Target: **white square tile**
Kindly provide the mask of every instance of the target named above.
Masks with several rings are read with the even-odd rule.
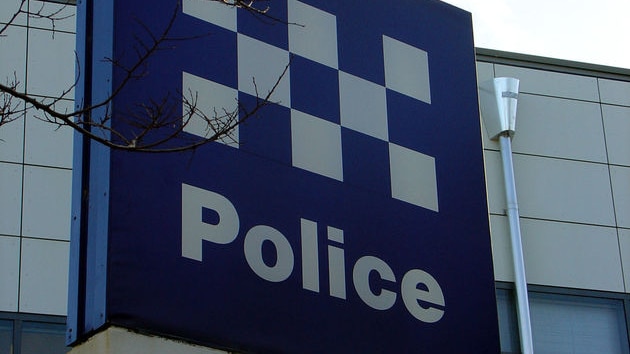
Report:
[[[427,52],[423,50],[386,36],[383,36],[383,45],[385,76],[386,87],[403,94],[417,99],[426,103],[431,103],[430,81],[429,68],[429,60]]]
[[[0,82],[4,85],[11,86],[17,82],[17,88],[21,93],[25,89],[26,77],[26,56],[27,30],[25,27],[9,26],[0,38]],[[0,14],[2,12],[0,7]]]
[[[69,240],[71,212],[71,189],[72,171],[65,169],[26,166],[24,174],[24,190],[22,235],[32,237],[65,240]]]
[[[0,236],[0,311],[17,312],[18,308],[19,269],[20,253],[20,238],[16,237]]]
[[[28,110],[26,122],[26,142],[24,148],[24,159],[25,163],[57,167],[72,168],[73,148],[73,129],[67,126],[60,126],[41,120],[46,118],[40,112],[33,110]],[[61,112],[67,112],[73,110],[73,101],[61,101],[54,106],[54,109]]]
[[[612,204],[612,197],[608,167],[604,164],[580,162],[567,160],[529,156],[514,154],[514,170],[519,205],[521,216],[533,218],[583,223],[608,226],[615,226],[615,221]]]
[[[0,189],[0,234],[20,236],[21,211],[22,193],[22,165],[4,163],[0,163]]]
[[[0,23],[4,24],[10,22],[15,25],[26,25],[26,14],[18,14],[20,8],[21,0],[2,0],[0,3]],[[24,3],[23,10],[27,11],[28,1]],[[15,14],[19,15],[12,21],[11,20]]]
[[[339,125],[330,122],[307,114],[296,110],[291,110],[291,117],[292,161],[293,166],[337,180],[343,181],[343,172],[341,139],[341,129]]]
[[[527,219],[521,219],[523,247],[528,283],[555,286],[619,292],[624,291],[622,268],[617,233],[615,228]]]
[[[341,118],[341,125],[345,127],[371,136],[388,142],[388,120],[387,111],[386,92],[384,87],[358,77],[339,71],[340,110]]]
[[[630,228],[630,167],[611,166],[610,170],[614,202],[618,227]]]
[[[9,123],[4,124],[0,126],[0,161],[23,163],[24,143],[24,136],[25,114],[23,110],[19,114],[15,115],[15,120]],[[17,107],[23,107],[22,103]]]
[[[516,131],[513,141],[513,152],[545,156],[606,163],[606,148],[603,131],[600,105],[596,103],[541,96],[523,93],[519,95],[518,112],[516,122]]]
[[[392,197],[415,205],[435,211],[439,211],[438,202],[438,194],[435,161],[433,157],[390,143],[389,148],[391,183]]]
[[[598,78],[601,100],[602,103],[613,104],[617,105],[630,106],[630,82],[620,81]]]
[[[286,107],[290,107],[290,72],[288,71],[282,76],[285,69],[289,63],[289,53],[286,51],[249,37],[239,34],[238,37],[238,90],[260,98],[264,98],[273,90],[270,101],[277,103]],[[278,84],[274,89],[277,82]]]
[[[204,118],[204,116],[211,119],[217,116],[217,120],[229,124],[231,115],[235,112],[238,116],[237,90],[215,82],[184,72],[183,73],[183,88],[182,92],[185,98],[191,102],[196,101],[196,114],[191,117],[189,123],[184,127],[184,131],[203,138],[211,137],[215,133]],[[227,135],[216,141],[238,148],[239,136],[238,126]],[[183,106],[183,116],[187,117],[191,107]]]
[[[622,107],[618,106],[602,105],[602,110],[606,141],[609,163],[621,165],[630,166],[630,108]]]
[[[182,5],[184,13],[232,31],[237,31],[237,8],[233,6],[227,6],[217,1],[197,0],[184,0]]]
[[[19,311],[24,312],[58,315],[67,315],[67,294],[69,266],[69,243],[61,241],[43,240],[23,238],[22,242]]]
[[[28,91],[30,94],[54,97],[61,97],[64,91],[69,90],[71,91],[62,98],[71,100],[74,99],[74,90],[72,87],[75,81],[75,35],[62,32],[54,32],[49,30],[29,29],[29,33],[28,48],[29,52],[28,61],[28,76],[27,80]]]
[[[30,11],[34,13],[40,14],[43,16],[31,16],[29,19],[29,26],[34,27],[59,31],[72,32],[73,34],[76,30],[76,6],[34,0],[30,0]]]
[[[333,15],[295,0],[288,0],[288,22],[296,25],[288,25],[289,47],[290,52],[294,53],[314,61],[336,69],[338,68],[337,34],[336,17]]]
[[[516,67],[497,64],[495,67],[495,77],[513,77],[520,80],[519,91],[522,93],[528,93],[583,100],[595,102],[599,102],[599,92],[596,78],[576,75]]]

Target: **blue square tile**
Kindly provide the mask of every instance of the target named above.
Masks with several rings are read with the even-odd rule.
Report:
[[[438,153],[440,147],[444,142],[439,141],[442,136],[440,131],[444,125],[444,120],[449,118],[442,115],[435,114],[434,107],[425,103],[391,90],[387,88],[387,101],[389,141],[404,147],[433,156]],[[455,138],[457,132],[454,128],[453,137]]]
[[[259,1],[252,4],[259,9],[265,9],[268,5],[269,9],[266,14],[257,14],[253,12],[242,9],[238,9],[237,16],[237,26],[238,32],[277,47],[281,49],[288,50],[287,10],[287,6],[286,1],[281,1],[276,0],[272,1]]]
[[[379,194],[389,196],[391,188],[389,169],[389,156],[388,143],[370,136],[348,129],[342,127],[342,141],[344,182],[373,191]]]
[[[249,118],[246,122],[239,126],[239,131],[240,149],[261,156],[282,162],[289,165],[291,164],[291,131],[290,122],[291,118],[289,109],[285,107],[275,104],[270,104],[263,107],[255,114]],[[239,95],[239,102],[245,110],[250,111],[256,106],[256,98],[250,95],[240,92]]]
[[[338,72],[339,71],[296,55],[293,55],[291,61],[291,100],[292,108],[329,121],[340,125],[339,85]]]

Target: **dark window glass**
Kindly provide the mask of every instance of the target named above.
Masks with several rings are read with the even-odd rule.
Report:
[[[518,327],[518,322],[514,297],[511,290],[505,289],[497,289],[497,304],[499,321],[501,353],[520,353],[520,347]]]
[[[68,349],[65,345],[65,325],[61,324],[23,321],[22,325],[21,344],[21,354],[58,354],[67,353]]]
[[[0,354],[12,354],[13,329],[13,322],[6,320],[0,320]]]
[[[530,293],[530,309],[535,353],[629,353],[627,330],[623,301],[614,299],[541,293]]]
[[[556,354],[569,353],[585,353],[630,354],[630,350],[624,303],[623,298],[615,294],[599,296],[594,292],[586,292],[561,290],[564,294],[547,292],[545,288],[529,292],[529,302],[534,352],[538,354],[552,353]],[[499,320],[501,347],[502,353],[520,353],[520,344],[515,295],[512,289],[498,288],[497,293],[497,304]]]

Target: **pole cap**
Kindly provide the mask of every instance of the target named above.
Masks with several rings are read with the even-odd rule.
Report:
[[[516,119],[519,84],[519,80],[515,78],[502,77],[480,83],[479,87],[480,105],[482,118],[488,135],[492,140],[496,140],[502,133],[507,132],[510,137],[514,136]]]

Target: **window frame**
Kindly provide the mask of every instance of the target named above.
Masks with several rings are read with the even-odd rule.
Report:
[[[623,312],[623,318],[625,319],[627,344],[630,352],[630,294],[596,290],[582,289],[537,285],[527,284],[528,294],[555,295],[564,296],[568,299],[573,298],[597,299],[612,300],[619,300],[622,304]],[[515,291],[516,289],[513,282],[495,281],[495,291],[504,290],[509,291],[512,297],[514,306],[514,311],[517,311],[516,295]],[[520,350],[520,339],[517,334],[518,345]]]
[[[6,312],[0,311],[0,320],[11,321],[13,324],[12,330],[13,330],[12,338],[13,354],[21,354],[22,350],[22,342],[23,326],[24,322],[31,322],[47,324],[60,325],[58,324],[66,325],[66,316],[35,314],[24,313]]]

